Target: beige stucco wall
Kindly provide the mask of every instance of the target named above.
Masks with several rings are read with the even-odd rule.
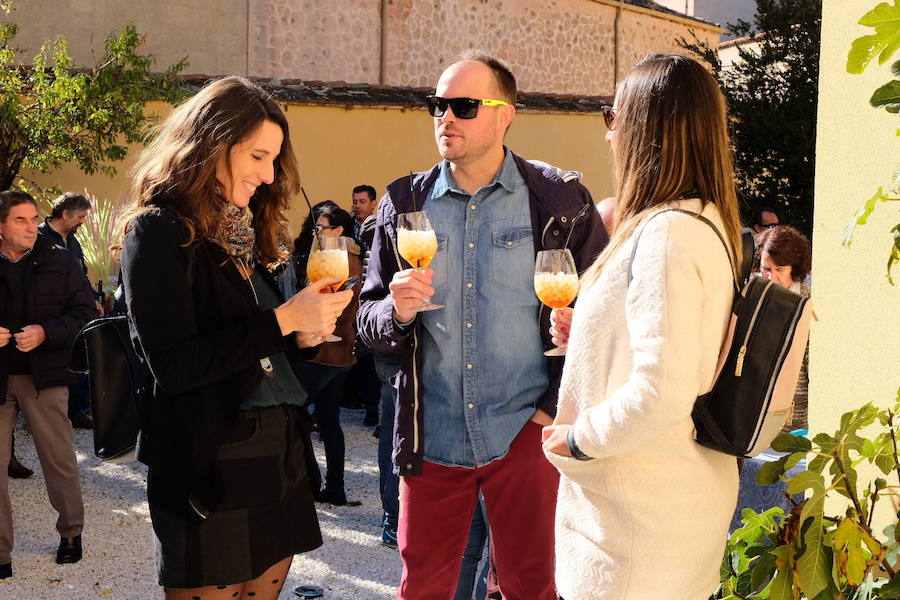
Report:
[[[871,66],[861,75],[849,75],[845,70],[847,53],[853,39],[871,33],[871,29],[856,24],[860,17],[877,3],[873,0],[824,0],[817,142],[812,294],[820,321],[813,327],[810,351],[810,431],[834,432],[842,413],[870,401],[886,407],[895,399],[900,381],[900,320],[896,319],[900,300],[900,285],[891,287],[883,277],[890,241],[888,230],[899,220],[896,206],[882,204],[864,227],[858,229],[852,249],[841,247],[841,232],[859,206],[874,194],[878,186],[887,184],[894,166],[900,161],[900,140],[895,135],[897,116],[869,107],[868,99],[873,91],[891,78],[888,66]],[[895,281],[900,282],[900,271],[895,270]]]
[[[373,185],[381,195],[387,183],[409,172],[427,169],[439,160],[433,136],[432,120],[424,110],[403,110],[392,108],[346,108],[290,105],[285,107],[291,130],[291,137],[298,159],[303,186],[313,203],[329,199],[349,209],[352,186],[365,183]],[[515,151],[529,159],[539,159],[564,168],[584,172],[583,180],[597,200],[613,193],[611,160],[607,144],[603,142],[604,126],[599,116],[579,114],[523,114],[516,116],[508,135],[508,144]],[[86,176],[71,165],[50,174],[25,173],[45,186],[57,185],[64,190],[81,191],[86,188],[100,199],[115,199],[128,190],[129,183],[127,172],[140,149],[133,148],[126,161],[118,164],[119,175],[112,179],[100,175]],[[294,199],[291,216],[297,227],[307,211],[301,197]],[[153,107],[165,113],[165,107],[158,103]]]
[[[10,19],[21,27],[15,45],[23,50],[22,62],[29,64],[44,40],[64,36],[68,41],[71,54],[78,65],[92,65],[104,55],[104,40],[112,32],[120,32],[126,24],[133,23],[147,39],[141,52],[154,56],[159,70],[187,56],[191,63],[186,72],[214,74],[247,74],[247,0],[154,0],[148,3],[131,0],[14,0],[14,10]],[[6,20],[5,14],[0,13],[0,20]]]

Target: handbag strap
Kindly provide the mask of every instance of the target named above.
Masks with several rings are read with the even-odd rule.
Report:
[[[637,250],[640,237],[644,229],[651,220],[660,215],[667,212],[677,212],[689,215],[699,220],[709,226],[719,239],[726,253],[730,265],[732,265],[732,280],[734,287],[736,297],[740,296],[740,285],[734,274],[734,267],[728,245],[723,236],[716,226],[707,218],[697,213],[687,210],[679,208],[670,208],[656,212],[648,218],[637,232],[630,256],[628,271],[628,283],[632,282],[633,276],[632,267]],[[748,251],[746,240],[744,240],[742,251],[743,258],[741,267],[742,269],[742,277],[744,276],[743,269],[747,268],[747,275],[749,275],[749,266]],[[750,255],[752,258],[752,241]]]

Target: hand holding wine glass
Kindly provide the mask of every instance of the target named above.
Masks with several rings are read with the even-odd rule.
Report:
[[[316,282],[326,278],[337,279],[338,283],[328,286],[329,292],[334,293],[349,276],[349,264],[346,245],[347,239],[343,237],[319,236],[314,236],[311,250],[307,265],[307,276],[310,282]],[[332,334],[322,340],[328,342],[338,342],[343,338]],[[321,293],[328,293],[324,289]]]
[[[567,307],[577,296],[579,285],[578,275],[571,252],[567,249],[539,251],[536,257],[534,283],[536,293],[541,302],[552,309],[561,309]],[[565,356],[565,346],[560,346],[544,352],[544,356]]]
[[[437,238],[426,214],[422,210],[398,215],[397,248],[400,255],[416,270],[423,271],[428,267],[438,250]],[[433,304],[429,299],[434,292],[430,287],[431,279],[430,273],[426,280],[420,277],[412,279],[421,283],[425,283],[430,291],[421,304],[416,308],[416,312],[421,312],[443,308],[443,305]]]

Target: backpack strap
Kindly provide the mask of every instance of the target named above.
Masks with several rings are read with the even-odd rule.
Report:
[[[645,221],[637,232],[630,256],[628,271],[628,283],[630,284],[633,278],[632,266],[637,250],[640,237],[644,229],[652,219],[666,212],[677,212],[689,215],[703,222],[710,227],[719,239],[726,253],[729,263],[733,268],[733,264],[728,245],[723,236],[715,225],[707,218],[697,213],[683,209],[677,208],[669,208],[657,212],[652,215]],[[740,297],[740,285],[734,274],[732,274],[732,280],[734,287],[736,297]],[[744,250],[744,259],[741,266],[743,270],[745,260],[747,263],[746,244]],[[749,276],[749,265],[747,273]]]

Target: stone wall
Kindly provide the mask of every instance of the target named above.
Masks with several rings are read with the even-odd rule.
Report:
[[[154,56],[159,70],[187,56],[191,63],[186,72],[214,74],[247,74],[247,0],[154,0],[150,2],[139,2],[135,0],[14,0],[14,11],[8,19],[18,24],[21,31],[13,42],[23,51],[19,56],[23,63],[29,64],[45,40],[62,35],[68,40],[70,52],[78,65],[92,65],[104,55],[104,40],[113,31],[119,32],[129,23],[135,24],[139,32],[146,36],[146,42],[140,51]],[[0,20],[7,20],[6,14],[0,13]]]
[[[719,32],[705,25],[599,0],[407,0],[261,0],[250,0],[250,70],[253,75],[425,87],[433,86],[441,70],[462,50],[478,47],[511,63],[522,90],[584,95],[612,95],[616,83],[633,63],[649,51],[677,52],[676,38],[695,28],[701,38],[716,44]],[[386,24],[384,72],[380,69],[382,6]]]
[[[92,64],[102,54],[105,35],[132,22],[148,37],[144,51],[156,56],[159,68],[188,55],[191,63],[187,73],[232,74],[401,86],[433,86],[441,70],[462,50],[477,47],[510,62],[522,90],[582,95],[609,95],[628,68],[648,51],[679,51],[674,39],[694,28],[703,39],[716,43],[718,32],[706,25],[604,0],[326,0],[159,0],[144,4],[131,0],[15,0],[13,19],[22,29],[16,43],[28,63],[44,39],[65,35],[77,64]],[[386,23],[385,47],[382,52],[382,21]]]
[[[684,24],[661,18],[654,18],[644,13],[627,11],[621,13],[618,54],[619,58],[619,71],[617,80],[621,80],[633,64],[650,52],[685,54],[684,50],[679,47],[676,40],[681,37],[691,40],[690,31],[694,31],[699,39],[714,47],[718,47],[719,32],[700,28],[692,28]]]
[[[381,0],[249,0],[250,34],[248,57],[250,74],[260,76],[335,81],[378,83],[380,67],[381,29]]]

